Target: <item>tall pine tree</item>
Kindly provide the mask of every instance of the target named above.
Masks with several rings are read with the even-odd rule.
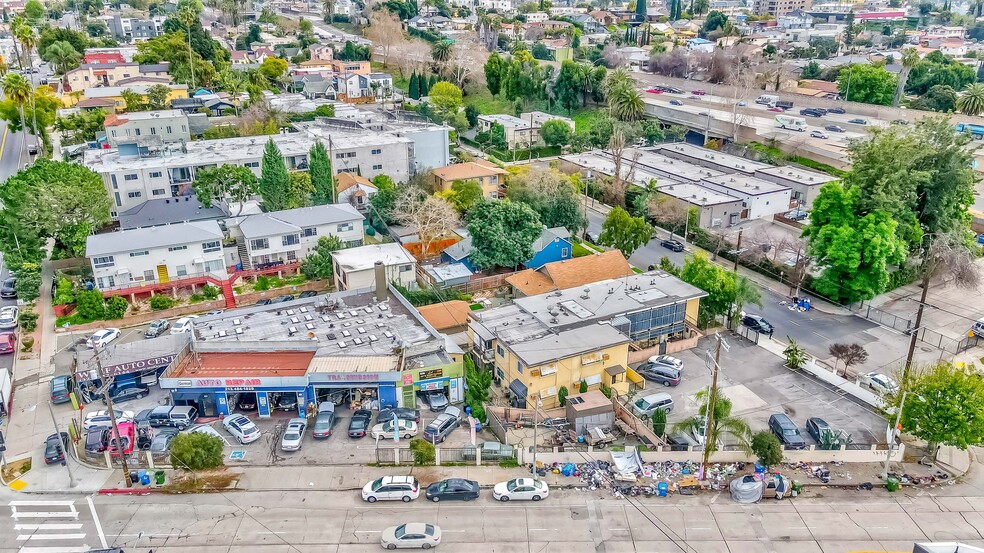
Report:
[[[436,74],[432,74],[428,85],[428,94],[438,81],[439,80]]]
[[[648,13],[647,6],[647,0],[636,0],[636,9],[635,11],[637,20],[640,22],[646,21]]]
[[[419,86],[419,82],[418,77],[416,71],[414,71],[410,79],[408,89],[408,93],[409,97],[416,100],[420,98]]]
[[[266,145],[262,159],[261,172],[258,189],[262,200],[263,209],[268,212],[283,210],[288,208],[291,199],[290,186],[290,178],[282,154],[271,138]]]
[[[309,155],[309,171],[314,188],[314,192],[312,198],[314,205],[323,205],[335,202],[335,188],[332,176],[331,162],[328,152],[323,143],[317,142],[311,149]]]

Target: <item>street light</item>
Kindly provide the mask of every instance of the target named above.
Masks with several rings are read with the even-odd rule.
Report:
[[[534,432],[533,455],[531,469],[531,476],[535,481],[537,477],[536,455],[537,449],[537,440],[538,420],[537,420],[540,408],[542,408],[542,400],[537,396],[536,405],[534,412]]]

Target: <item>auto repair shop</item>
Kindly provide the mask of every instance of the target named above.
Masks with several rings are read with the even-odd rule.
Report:
[[[354,409],[362,408],[373,409],[397,406],[397,385],[400,379],[399,356],[374,356],[334,357],[316,357],[312,360],[308,373],[308,381],[311,389],[309,399],[314,402],[331,401],[338,405],[346,405]]]
[[[75,380],[83,395],[82,400],[87,402],[92,400],[89,391],[100,389],[103,379],[112,377],[114,385],[121,387],[140,385],[149,387],[158,383],[158,377],[177,356],[177,352],[186,346],[190,339],[189,333],[188,334],[164,335],[154,339],[120,344],[113,344],[98,350],[98,358],[95,350],[82,348],[75,351]]]

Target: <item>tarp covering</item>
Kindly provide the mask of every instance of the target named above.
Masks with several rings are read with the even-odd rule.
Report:
[[[763,482],[750,475],[747,475],[743,477],[734,479],[730,484],[730,491],[732,499],[739,503],[755,503],[761,500],[763,491]]]
[[[636,451],[620,452],[611,452],[613,463],[619,473],[636,473],[642,471],[642,461],[637,449]]]

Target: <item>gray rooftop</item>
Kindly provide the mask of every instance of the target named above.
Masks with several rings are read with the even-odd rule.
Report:
[[[557,238],[561,238],[569,241],[570,237],[570,232],[564,227],[556,227],[554,228],[544,228],[539,237],[534,242],[532,246],[534,253],[541,251],[546,246],[551,243]]]
[[[509,349],[515,353],[527,366],[536,366],[556,360],[576,356],[612,346],[629,342],[629,338],[607,323],[577,328],[563,332],[548,335],[521,343],[509,345]]]
[[[209,240],[222,239],[224,235],[215,220],[189,222],[163,226],[140,228],[107,233],[88,236],[86,242],[86,257],[90,257],[121,253],[177,245],[199,243]]]
[[[564,155],[559,158],[588,170],[608,176],[614,176],[615,170],[615,164],[613,159],[599,153],[587,152],[582,154]],[[623,179],[630,179],[636,185],[644,186],[654,179],[660,184],[670,184],[676,182],[648,169],[628,157],[623,157],[621,169]]]
[[[722,175],[704,179],[703,182],[711,188],[722,190],[726,190],[728,194],[740,197],[755,196],[784,191],[789,191],[788,187],[783,185],[761,179],[740,173],[729,175]]]
[[[807,186],[819,186],[828,182],[839,180],[839,178],[828,174],[804,169],[792,166],[782,166],[778,167],[770,167],[766,169],[756,170],[755,176],[769,181],[780,180],[792,181]]]
[[[187,118],[187,114],[181,110],[173,109],[169,109],[167,110],[160,110],[137,112],[127,113],[116,116],[118,121],[133,121],[152,120],[170,118]]]
[[[376,261],[382,261],[385,266],[389,266],[416,262],[414,257],[398,243],[388,243],[384,244],[368,245],[344,249],[332,252],[332,256],[339,266],[349,271],[359,271],[373,268]]]
[[[214,206],[210,208],[204,208],[194,195],[174,198],[153,199],[119,214],[119,221],[121,229],[125,230],[195,221],[201,221],[220,218],[226,215],[222,210]]]
[[[532,127],[529,119],[522,119],[512,115],[504,114],[490,114],[488,115],[480,115],[479,119],[501,124],[505,128],[528,129]]]
[[[726,203],[741,202],[740,198],[721,193],[697,184],[685,183],[659,187],[658,191],[665,194],[684,201],[696,206],[706,206],[717,205]]]
[[[648,171],[665,175],[677,181],[684,181],[697,182],[705,178],[721,175],[720,171],[695,165],[679,159],[674,159],[660,154],[654,149],[627,149],[624,158],[633,159],[636,152],[638,152],[637,163]],[[609,153],[604,154],[610,158]]]
[[[362,221],[365,217],[348,203],[341,203],[292,209],[234,218],[227,220],[227,226],[238,226],[246,239],[298,232],[303,228],[352,221]]]
[[[430,265],[423,267],[425,271],[437,280],[442,282],[460,278],[470,278],[473,273],[462,263],[448,263],[450,264]]]
[[[752,175],[756,170],[769,168],[770,165],[740,157],[685,143],[679,142],[656,147],[656,151],[668,157],[691,160],[700,164],[712,164],[735,172],[740,171]]]
[[[472,244],[472,240],[470,236],[465,236],[463,239],[444,249],[442,253],[447,255],[457,261],[467,258],[471,253],[473,249]]]

